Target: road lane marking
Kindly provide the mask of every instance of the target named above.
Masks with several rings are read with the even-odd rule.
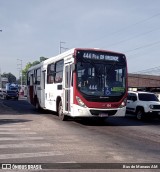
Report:
[[[16,124],[12,125],[14,124],[8,124],[10,125],[6,125],[2,127],[1,125],[1,128],[11,128],[12,127],[17,128],[21,128],[22,127],[23,128],[27,126],[20,124],[14,125]]]
[[[17,132],[13,131],[12,133],[11,131],[5,132],[1,132],[0,130],[0,135],[7,135],[11,134],[16,135],[22,135],[20,134],[24,135],[25,133],[25,135],[30,134],[38,134],[35,132],[27,132],[29,131],[25,132],[24,131],[22,132]]]
[[[20,159],[24,158],[28,158],[43,157],[47,157],[51,156],[64,155],[62,152],[58,151],[51,151],[49,152],[41,152],[27,153],[22,153],[8,154],[2,154],[0,155],[0,159],[16,159],[20,158]]]
[[[0,131],[12,131],[19,130],[17,131],[21,130],[19,131],[28,130],[32,130],[29,128],[4,128],[0,127]]]
[[[10,144],[0,145],[0,149],[3,148],[35,148],[44,147],[48,147],[53,146],[53,144],[47,143],[33,143],[35,144],[31,143],[33,144],[29,143],[22,143],[18,144]]]
[[[44,140],[44,137],[16,137],[18,138],[12,137],[2,137],[1,139],[0,137],[0,141],[9,141],[7,140],[13,141],[17,141],[22,140],[20,141],[25,140]]]

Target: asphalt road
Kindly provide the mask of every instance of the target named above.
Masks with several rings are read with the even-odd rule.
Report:
[[[0,100],[0,163],[49,163],[68,164],[74,168],[78,163],[80,167],[81,163],[91,163],[92,172],[95,168],[94,165],[97,163],[107,163],[108,165],[114,163],[123,163],[121,164],[129,163],[133,164],[134,163],[138,164],[143,163],[152,163],[150,164],[160,163],[160,120],[158,119],[142,121],[138,121],[130,115],[127,117],[111,117],[102,122],[95,119],[71,119],[67,121],[60,121],[55,113],[48,111],[44,111],[41,113],[37,112],[34,107],[29,104],[26,100]],[[150,169],[150,171],[155,171],[155,169]],[[140,172],[146,169],[141,169]]]

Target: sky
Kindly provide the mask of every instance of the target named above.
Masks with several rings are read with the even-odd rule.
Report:
[[[59,54],[60,53],[60,45],[65,48],[61,49],[62,52],[75,47],[82,48],[97,48],[124,53],[126,55],[128,64],[128,73],[134,73],[140,71],[146,70],[160,66],[160,0],[0,0],[0,31],[0,57],[0,69],[1,73],[11,73],[18,78],[20,73],[21,63],[23,69],[27,63],[37,61],[41,56],[49,58]]]

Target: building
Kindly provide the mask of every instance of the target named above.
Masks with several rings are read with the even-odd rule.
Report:
[[[132,73],[128,74],[128,84],[129,88],[133,88],[144,89],[150,91],[154,89],[160,89],[160,76],[156,75],[152,75],[138,74],[130,74]]]

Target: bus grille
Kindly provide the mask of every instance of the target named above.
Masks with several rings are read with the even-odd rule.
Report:
[[[103,113],[104,114],[108,114],[108,116],[115,115],[117,111],[118,110],[104,110],[106,111],[102,110],[90,110],[90,113],[93,115],[99,116],[98,115]]]

